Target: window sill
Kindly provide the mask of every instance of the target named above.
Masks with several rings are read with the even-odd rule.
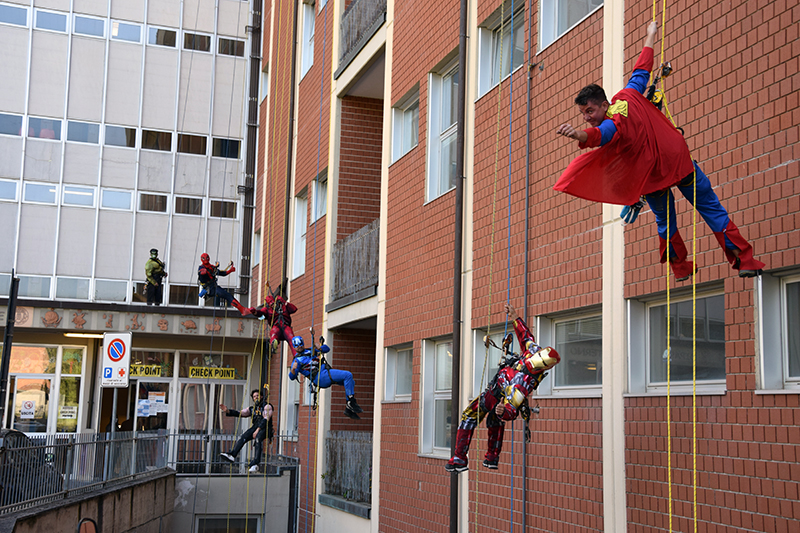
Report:
[[[329,507],[357,516],[369,520],[371,517],[371,505],[365,503],[350,501],[335,495],[323,494],[319,494],[318,498],[319,504]]]

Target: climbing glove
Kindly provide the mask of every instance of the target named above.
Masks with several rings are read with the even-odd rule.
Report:
[[[633,223],[637,218],[641,209],[644,205],[641,200],[633,204],[625,207],[621,211],[620,215],[625,225]]]

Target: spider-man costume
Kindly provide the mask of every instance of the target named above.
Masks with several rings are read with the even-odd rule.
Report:
[[[209,297],[215,297],[215,304],[218,298],[224,300],[230,305],[236,308],[241,314],[246,316],[251,314],[249,309],[244,307],[225,289],[218,286],[217,281],[218,276],[227,276],[235,271],[235,267],[232,265],[226,270],[220,270],[217,264],[210,263],[210,257],[206,252],[201,255],[201,264],[198,268],[198,279],[204,290],[204,296]]]
[[[260,309],[250,308],[250,312],[257,318],[264,317],[271,326],[269,337],[272,350],[276,353],[280,340],[286,341],[291,351],[293,356],[297,355],[296,351],[291,341],[295,335],[291,326],[292,322],[291,315],[297,311],[297,307],[293,304],[287,301],[281,293],[276,296],[270,295],[266,297],[264,306]]]

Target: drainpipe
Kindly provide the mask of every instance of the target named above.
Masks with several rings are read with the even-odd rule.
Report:
[[[284,212],[283,253],[282,261],[281,284],[287,276],[289,221],[291,194],[291,187],[293,171],[293,131],[295,119],[294,114],[296,86],[295,88],[296,78],[296,57],[298,21],[298,2],[295,1],[293,17],[292,44],[291,63],[290,86],[291,91],[289,104],[290,116],[288,132],[287,153],[287,170]],[[284,288],[287,295],[288,297],[288,289]]]
[[[524,298],[524,322],[529,323],[528,307],[529,299],[529,288],[528,284],[529,268],[529,256],[530,248],[529,244],[530,226],[529,214],[530,210],[530,141],[531,115],[531,80],[533,64],[531,63],[532,35],[532,10],[529,2],[528,6],[528,37],[529,41],[528,52],[526,113],[526,148],[525,195],[525,208],[524,265],[523,289]],[[527,500],[527,442],[523,436],[522,443],[523,450],[522,503],[522,531],[526,532]]]
[[[249,95],[248,104],[246,149],[245,160],[245,185],[239,188],[239,192],[244,194],[243,211],[243,217],[242,254],[240,268],[240,284],[239,291],[241,304],[247,307],[251,286],[252,275],[251,268],[251,258],[254,211],[254,192],[255,180],[259,114],[259,87],[261,67],[261,15],[262,0],[253,0],[252,11],[252,24],[245,29],[251,34],[250,71]]]
[[[465,129],[466,86],[467,46],[467,0],[460,0],[459,55],[458,65],[460,81],[458,89],[458,110],[456,140],[456,174],[454,227],[453,334],[452,380],[451,391],[451,457],[455,451],[458,422],[460,415],[460,381],[461,359],[461,320],[462,294],[462,262],[464,177]],[[450,483],[450,533],[458,533],[458,472],[452,472]]]

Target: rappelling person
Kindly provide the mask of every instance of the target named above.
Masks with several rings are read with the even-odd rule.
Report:
[[[225,289],[218,286],[217,279],[220,276],[224,277],[236,271],[232,261],[226,270],[220,270],[218,261],[214,264],[210,264],[210,257],[206,252],[200,255],[201,264],[198,268],[198,280],[202,287],[201,296],[207,298],[215,297],[214,302],[216,306],[219,300],[224,300],[230,305],[236,308],[242,315],[246,316],[251,314],[249,309],[244,307]]]

